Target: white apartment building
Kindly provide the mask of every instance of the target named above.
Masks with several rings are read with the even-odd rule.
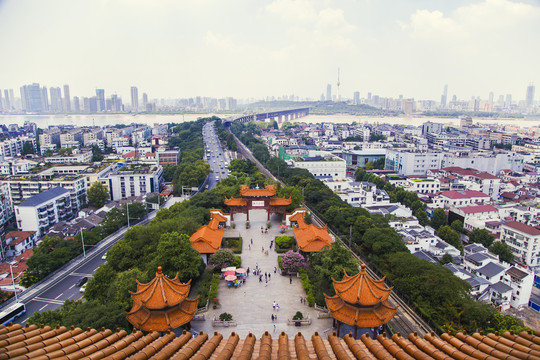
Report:
[[[26,160],[15,159],[11,158],[12,159],[6,159],[0,162],[0,174],[5,175],[14,175],[24,173],[28,173],[29,171],[36,163],[32,161]]]
[[[449,224],[456,220],[460,220],[463,224],[466,230],[470,231],[476,228],[482,229],[486,227],[486,222],[499,221],[500,219],[499,214],[499,210],[495,207],[491,205],[474,205],[470,206],[466,206],[458,207],[452,206],[449,208],[448,219]]]
[[[0,246],[1,253],[0,254],[0,259],[4,260],[7,258],[12,258],[21,255],[25,250],[33,248],[35,246],[38,239],[36,231],[9,231],[5,236],[2,246]]]
[[[19,204],[15,206],[15,211],[17,226],[20,231],[36,231],[38,237],[45,235],[48,231],[50,227],[60,221],[69,220],[73,215],[70,191],[59,186],[31,197]]]
[[[0,230],[4,227],[6,223],[10,221],[14,214],[11,199],[9,193],[9,184],[0,182]]]
[[[60,134],[60,147],[62,148],[75,147],[79,147],[79,146],[83,141],[83,133],[81,129],[74,129],[67,132]],[[76,146],[72,146],[77,142]]]
[[[45,191],[59,186],[70,191],[71,195],[72,207],[78,211],[86,202],[86,193],[88,185],[88,177],[84,174],[78,174],[70,173],[66,174],[53,171],[57,168],[52,168],[35,175],[20,175],[10,176],[0,182],[2,184],[7,184],[9,188],[9,194],[13,203],[19,203],[31,197],[39,194]]]
[[[140,164],[121,166],[115,163],[115,166],[111,166],[99,173],[98,181],[108,184],[109,191],[111,200],[115,201],[132,196],[137,196],[160,191],[160,185],[163,180],[163,169],[161,166]]]
[[[346,161],[329,153],[325,153],[324,156],[319,155],[307,157],[302,160],[299,159],[295,160],[291,160],[293,167],[306,169],[315,176],[331,177],[335,180],[346,180]]]
[[[417,152],[404,150],[388,149],[386,154],[385,167],[386,170],[393,170],[402,175],[425,175],[429,169],[441,169],[442,160],[444,155],[445,154],[436,152]]]
[[[477,205],[486,204],[490,202],[491,200],[489,196],[479,191],[470,190],[460,191],[451,190],[443,192],[433,197],[432,207],[437,208],[441,208],[448,209],[451,207],[460,207],[470,205]]]
[[[103,131],[100,129],[93,129],[83,134],[83,144],[85,147],[90,146],[94,144],[99,140],[103,140]]]
[[[19,136],[21,137],[7,139],[0,142],[0,158],[5,157],[13,157],[20,156],[22,152],[24,144],[27,142],[31,143],[35,150],[36,146],[35,139],[24,136]]]
[[[534,274],[525,270],[526,269],[520,269],[516,267],[512,267],[507,270],[502,281],[506,284],[512,289],[512,296],[510,302],[511,306],[518,309],[520,308],[527,307],[528,305],[534,283]]]
[[[436,193],[440,191],[440,181],[437,179],[429,178],[425,179],[417,178],[408,178],[406,183],[404,187],[407,191],[425,194],[426,193]]]
[[[75,151],[70,155],[60,155],[44,158],[45,162],[57,164],[82,163],[87,163],[91,162],[93,156],[92,151],[88,151],[76,152]]]
[[[111,138],[111,142],[107,142],[108,146],[112,148],[114,152],[120,153],[119,149],[122,149],[127,147],[131,148],[133,147],[128,145],[130,145],[130,141],[129,137],[117,137],[112,139]]]
[[[530,268],[534,271],[540,269],[540,230],[532,226],[513,221],[502,224],[501,229],[501,235],[500,240],[508,245],[512,250],[516,261]]]
[[[445,154],[442,164],[443,167],[460,167],[464,169],[472,168],[482,172],[486,172],[492,175],[496,175],[500,173],[500,171],[509,169],[516,172],[523,172],[524,156],[513,152],[493,154],[477,153],[472,152],[468,155],[461,154]]]
[[[56,145],[57,148],[61,147],[60,146],[60,130],[57,128],[54,128],[46,130],[41,134],[40,133],[39,138],[40,148],[43,149],[43,145],[44,146],[48,146],[47,147],[52,144]]]
[[[363,140],[363,142],[368,142],[370,139],[371,134],[371,130],[369,128],[365,127],[356,127],[351,130],[351,134],[354,136],[361,137]]]

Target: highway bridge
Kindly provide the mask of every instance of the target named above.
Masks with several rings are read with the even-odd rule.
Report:
[[[230,119],[227,119],[223,122],[231,122],[238,121],[242,122],[259,121],[264,121],[268,120],[271,121],[275,120],[279,123],[286,121],[292,120],[309,115],[310,108],[308,106],[307,108],[303,108],[284,110],[269,112],[249,114],[245,114],[239,117]]]

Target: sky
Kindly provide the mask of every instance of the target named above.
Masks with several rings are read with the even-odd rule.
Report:
[[[540,88],[540,0],[530,0],[221,0],[0,0],[0,89],[13,88],[18,95],[20,85],[37,82],[48,87],[70,84],[71,96],[92,96],[97,88],[104,88],[107,94],[116,93],[128,101],[131,86],[138,86],[140,96],[144,91],[152,98],[183,98],[196,96],[250,98],[260,98],[293,94],[302,98],[319,99],[329,83],[337,94],[337,73],[340,68],[340,96],[351,99],[356,90],[365,98],[368,92],[382,96],[440,100],[444,85],[448,84],[449,99],[455,93],[460,100],[478,96],[486,100],[491,92],[498,95],[511,93],[514,100],[524,99],[527,85],[532,82]],[[539,88],[534,98],[540,99]]]

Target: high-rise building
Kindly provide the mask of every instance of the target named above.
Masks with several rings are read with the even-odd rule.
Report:
[[[444,87],[443,94],[441,96],[441,105],[442,107],[446,107],[447,103],[448,87],[448,86],[446,83]]]
[[[526,106],[528,107],[532,107],[534,103],[534,99],[535,87],[532,83],[527,87],[526,98]]]
[[[59,87],[52,87],[49,89],[50,95],[50,107],[52,112],[62,112],[63,110],[63,100],[61,94],[61,88]]]
[[[326,97],[326,101],[331,101],[332,99],[332,93],[331,84],[327,84]]]
[[[143,93],[142,98],[143,104],[143,108],[146,110],[148,102],[148,95],[145,93]]]
[[[495,93],[491,92],[489,94],[489,99],[488,101],[490,105],[493,105],[494,101],[494,94]]]
[[[0,112],[3,111],[4,107],[3,102],[1,89],[0,92]]]
[[[86,104],[85,102],[85,111],[92,113],[94,113],[98,111],[98,98],[96,97],[91,97],[89,100],[87,109]],[[105,106],[104,104],[103,106]]]
[[[10,102],[12,106],[13,109],[20,110],[19,105],[21,104],[16,104],[14,95],[14,91],[13,89],[9,89],[9,95],[10,93],[9,99],[10,97]]]
[[[42,103],[43,111],[48,111],[50,110],[49,105],[49,100],[47,88],[45,86],[41,88],[41,99]]]
[[[79,97],[75,96],[73,99],[74,107],[74,112],[79,113],[81,111]]]
[[[360,104],[360,94],[357,90],[355,93],[354,91],[353,98],[353,103],[356,105]]]
[[[5,110],[10,111],[12,108],[12,102],[10,98],[9,93],[7,89],[5,89],[4,92]]]
[[[106,111],[106,105],[105,100],[104,89],[96,89],[96,96],[97,100],[98,110],[99,111],[103,112]]]
[[[66,112],[71,112],[71,101],[70,94],[69,85],[64,85],[64,108]]]
[[[137,111],[138,109],[138,91],[137,87],[133,86],[131,88],[131,99],[132,111]]]
[[[510,94],[506,94],[506,99],[505,106],[506,108],[510,108],[512,104],[512,95]]]
[[[40,83],[34,83],[30,85],[24,85],[20,88],[22,104],[22,110],[29,112],[41,112],[47,109],[43,109],[42,96],[41,90],[39,84]]]

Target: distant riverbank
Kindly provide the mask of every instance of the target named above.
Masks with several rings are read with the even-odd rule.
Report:
[[[101,126],[121,124],[128,125],[132,123],[140,123],[148,125],[172,123],[179,123],[198,120],[198,118],[216,116],[225,118],[237,116],[233,114],[219,114],[210,113],[206,114],[111,114],[57,115],[0,115],[0,123],[5,125],[14,124],[21,126],[27,121],[35,122],[39,128],[62,125],[87,126]],[[336,114],[334,115],[311,115],[294,120],[294,122],[319,123],[325,122],[334,123],[382,124],[386,123],[394,125],[398,124],[418,126],[427,121],[436,122],[459,127],[460,118],[448,118],[412,116],[392,116],[388,117],[380,116],[359,116],[344,114]],[[522,127],[540,127],[540,117],[522,119],[503,118],[493,119],[473,118],[473,123],[478,123],[484,125],[490,124],[511,125]]]

